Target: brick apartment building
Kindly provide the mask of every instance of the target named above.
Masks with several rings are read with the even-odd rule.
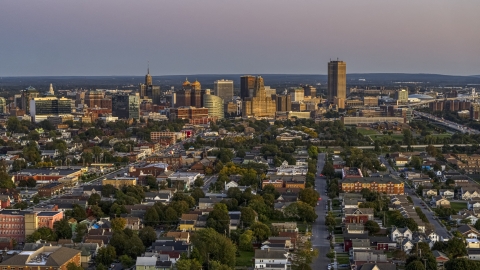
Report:
[[[404,184],[398,180],[390,177],[376,177],[354,178],[348,178],[341,181],[341,188],[343,192],[354,192],[358,193],[365,188],[375,192],[384,193],[391,195],[400,195],[404,194]]]

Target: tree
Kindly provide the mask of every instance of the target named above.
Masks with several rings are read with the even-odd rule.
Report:
[[[153,206],[146,211],[144,218],[144,221],[147,226],[153,226],[158,225],[158,224],[160,220],[159,216],[155,208]]]
[[[318,192],[315,190],[311,188],[305,188],[299,192],[299,200],[313,207],[315,207],[318,201],[319,196],[320,196]]]
[[[474,227],[478,230],[480,230],[480,219],[479,219],[475,222]]]
[[[326,162],[324,166],[322,172],[322,174],[326,176],[329,179],[333,178],[335,175],[335,170],[332,163],[330,162]]]
[[[109,184],[105,185],[103,185],[102,189],[102,193],[101,193],[103,197],[110,197],[111,195],[115,195],[117,190],[113,185]]]
[[[247,230],[242,234],[240,235],[239,240],[239,248],[244,251],[251,251],[253,248],[252,242],[253,240],[253,233],[251,230]]]
[[[85,209],[80,206],[74,203],[72,213],[72,217],[76,219],[79,222],[87,218],[87,214],[85,210]]]
[[[200,270],[202,269],[202,265],[201,264],[198,260],[194,259],[192,259],[180,258],[176,263],[175,265],[177,270]]]
[[[116,251],[114,247],[110,245],[108,245],[108,246],[100,248],[97,253],[96,259],[95,259],[97,264],[110,265],[117,256]]]
[[[98,194],[96,193],[92,193],[94,194],[91,194],[88,200],[88,205],[98,205],[98,204],[101,200],[101,196]]]
[[[145,250],[145,246],[144,246],[142,241],[137,234],[133,233],[133,231],[127,228],[122,231],[115,231],[110,241],[110,245],[114,247],[118,255],[123,255],[125,254],[133,258],[135,258],[141,254]]]
[[[150,188],[151,189],[158,190],[159,185],[158,184],[157,180],[156,179],[153,175],[147,175],[145,178],[145,180],[147,184]]]
[[[380,231],[380,227],[377,222],[376,222],[372,220],[368,220],[365,224],[365,229],[372,235]]]
[[[214,205],[214,209],[213,210],[208,216],[206,226],[207,224],[207,227],[215,229],[217,232],[222,233],[226,233],[229,229],[230,222],[230,218],[228,214],[228,210],[226,205],[222,203],[218,203]]]
[[[196,187],[200,188],[204,186],[204,180],[202,178],[198,178],[196,179],[195,179],[194,183],[194,187]]]
[[[122,231],[125,227],[127,222],[125,218],[118,217],[111,220],[111,226],[113,231]]]
[[[452,259],[445,263],[445,269],[448,270],[467,269],[480,269],[480,262],[476,261],[470,260],[467,258],[454,258],[456,259]]]
[[[144,246],[148,247],[152,245],[153,241],[154,243],[157,238],[157,235],[155,231],[152,227],[148,226],[145,227],[139,230],[138,235],[139,237],[142,241],[144,245]]]
[[[55,233],[59,239],[71,239],[72,237],[72,229],[71,229],[67,219],[65,218],[55,222],[53,227]]]
[[[27,180],[27,187],[33,188],[36,187],[37,183],[35,179],[31,177],[30,176]]]
[[[48,227],[42,227],[38,229],[29,236],[27,238],[27,242],[35,242],[39,240],[52,241],[57,241],[57,236],[53,230]]]
[[[205,194],[202,189],[197,187],[198,188],[196,188],[192,191],[190,195],[195,199],[196,203],[198,203],[200,198],[204,198],[205,196]]]
[[[394,250],[392,254],[393,258],[400,260],[405,261],[405,260],[407,257],[406,252],[402,250],[398,249],[397,249],[395,250]]]
[[[192,243],[195,248],[195,254],[194,258],[198,260],[202,265],[208,261],[217,261],[222,264],[226,265],[232,268],[235,266],[236,256],[236,247],[230,239],[211,228],[207,228],[195,232],[195,234],[192,238]]]
[[[448,241],[447,244],[447,254],[448,254],[450,258],[456,258],[464,256],[468,255],[467,254],[466,244],[465,244],[463,239],[458,237],[454,237]]]
[[[250,207],[242,207],[240,211],[241,211],[241,221],[243,222],[243,226],[245,226],[247,227],[254,223],[256,219],[257,215],[257,213]]]
[[[271,231],[269,227],[265,224],[260,222],[255,222],[254,224],[250,226],[250,230],[254,233],[253,234],[257,241],[261,242],[265,240],[271,235]]]
[[[67,264],[67,270],[83,270],[84,268],[78,265],[73,262],[71,262]]]
[[[75,229],[75,235],[74,242],[78,243],[82,242],[85,235],[87,231],[87,227],[86,224],[82,223],[78,223]]]
[[[416,260],[411,262],[407,265],[406,266],[405,270],[425,270],[424,263],[420,262],[422,261]]]
[[[130,256],[126,255],[121,255],[119,258],[119,259],[121,263],[124,268],[129,268],[133,266],[134,264],[135,266],[135,262]]]
[[[311,269],[311,265],[316,257],[318,257],[319,252],[317,248],[312,248],[312,243],[308,240],[303,246],[299,247],[295,253],[295,256],[293,256],[292,263],[292,269],[300,270],[304,270]]]
[[[436,150],[435,146],[431,145],[429,145],[426,147],[426,151],[430,156],[435,157],[437,156],[437,148]]]

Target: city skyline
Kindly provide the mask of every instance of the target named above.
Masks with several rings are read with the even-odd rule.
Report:
[[[349,63],[348,73],[422,73],[456,75],[480,75],[480,55],[477,51],[480,36],[474,34],[480,23],[475,13],[480,7],[478,2],[426,1],[412,3],[404,2],[387,3],[379,0],[369,0],[360,2],[318,1],[307,0],[299,3],[288,1],[253,1],[223,2],[218,0],[169,2],[135,1],[85,1],[73,3],[54,0],[40,2],[12,1],[3,3],[0,12],[0,25],[7,26],[1,29],[0,76],[144,76],[148,60],[152,76],[188,74],[327,74],[326,62],[339,58]]]

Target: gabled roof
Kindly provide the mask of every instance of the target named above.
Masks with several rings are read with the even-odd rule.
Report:
[[[255,259],[287,259],[287,255],[288,253],[282,250],[273,250],[265,249],[267,250],[256,249],[255,252]]]
[[[472,232],[480,235],[480,234],[475,228],[470,225],[463,225],[459,227],[458,226],[457,231],[458,231],[462,234],[466,234],[470,232]]]

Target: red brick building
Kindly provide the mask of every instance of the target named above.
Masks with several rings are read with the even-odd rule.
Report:
[[[373,218],[374,212],[372,208],[345,208],[344,212],[345,218],[344,222],[347,223],[361,223],[365,224],[368,220],[373,220]]]
[[[64,186],[62,183],[54,182],[43,186],[38,189],[38,192],[39,196],[44,197],[50,197],[58,193],[62,190],[63,190]]]

